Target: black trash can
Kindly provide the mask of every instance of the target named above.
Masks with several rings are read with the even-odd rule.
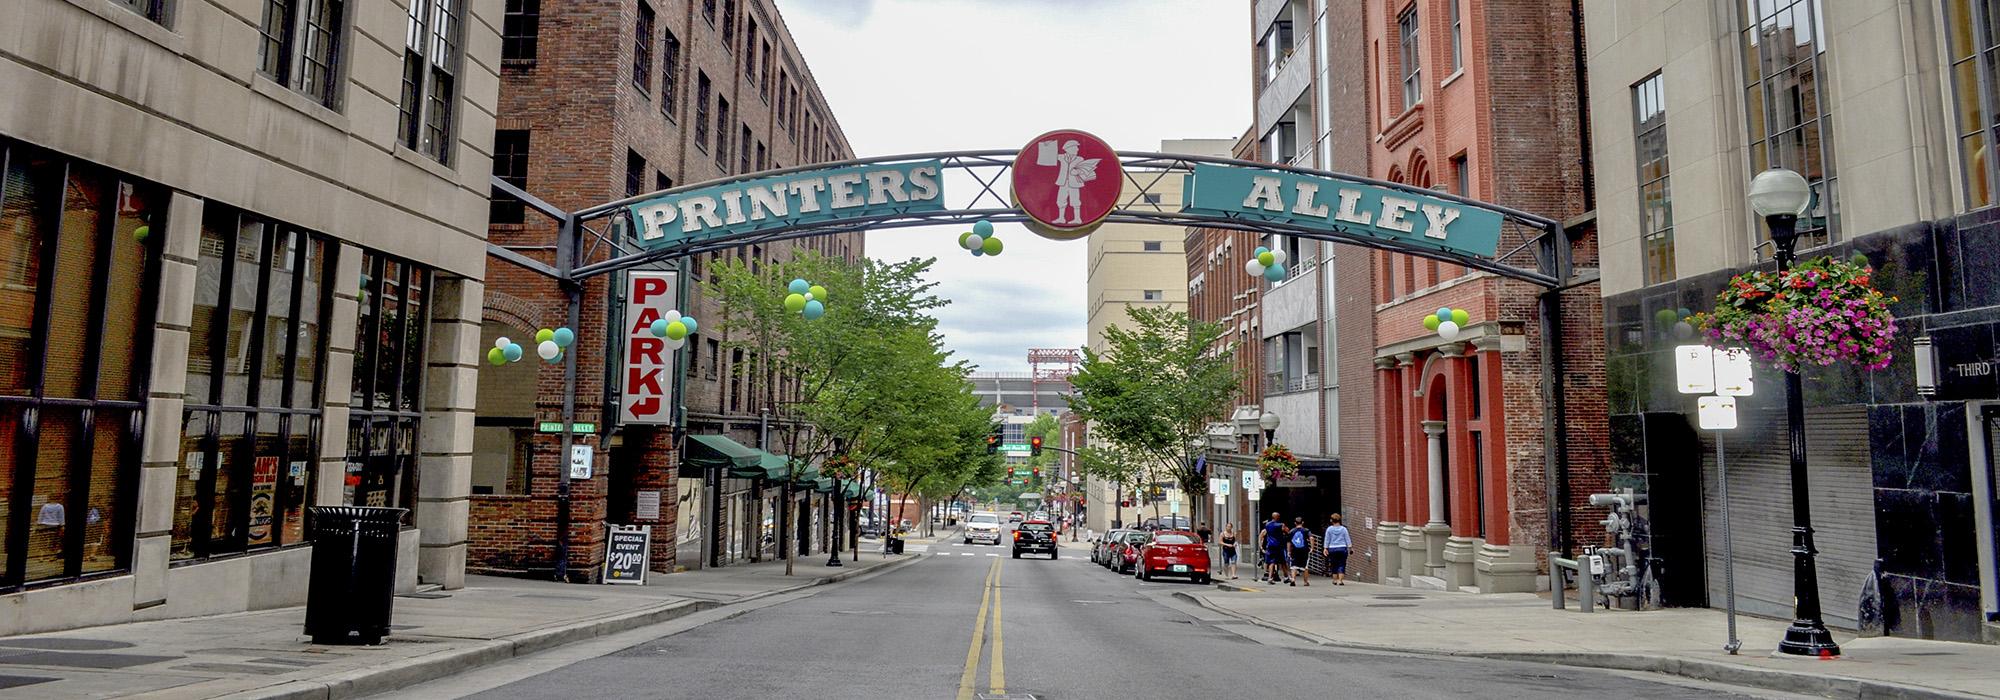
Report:
[[[380,644],[389,631],[397,565],[397,542],[403,508],[339,506],[311,507],[314,538],[304,632],[317,644]]]
[[[890,553],[899,555],[904,553],[904,542],[903,538],[891,536],[887,541]]]

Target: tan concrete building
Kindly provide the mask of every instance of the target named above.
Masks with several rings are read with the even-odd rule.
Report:
[[[13,0],[0,25],[0,337],[0,612],[0,635],[301,604],[309,571],[307,506],[344,504],[406,507],[397,588],[462,585],[473,407],[501,4],[455,0],[237,0]]]

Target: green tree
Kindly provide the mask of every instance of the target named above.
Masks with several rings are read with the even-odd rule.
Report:
[[[1101,467],[1122,475],[1128,466],[1132,477],[1173,479],[1191,497],[1207,494],[1206,480],[1194,470],[1195,459],[1205,442],[1208,423],[1222,419],[1244,379],[1233,361],[1234,348],[1222,326],[1198,320],[1174,309],[1130,308],[1131,326],[1112,325],[1105,330],[1106,352],[1101,355],[1086,348],[1079,371],[1071,379],[1073,390],[1069,406],[1083,418],[1092,422],[1092,435],[1109,443],[1108,454],[1118,457],[1097,460]]]

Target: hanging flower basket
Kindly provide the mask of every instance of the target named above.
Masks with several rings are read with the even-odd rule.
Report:
[[[1268,483],[1274,483],[1278,480],[1296,478],[1299,473],[1300,462],[1290,449],[1282,443],[1275,443],[1265,448],[1260,454],[1257,463],[1264,480]]]
[[[822,473],[833,478],[844,481],[852,480],[859,476],[858,462],[845,456],[836,456],[826,461],[822,467]]]
[[[1707,337],[1718,344],[1747,347],[1757,357],[1789,372],[1847,362],[1859,363],[1871,371],[1886,368],[1892,360],[1891,347],[1897,324],[1887,305],[1898,300],[1870,286],[1873,269],[1864,263],[1824,257],[1804,262],[1787,272],[1751,271],[1735,277],[1717,299],[1715,311],[1695,318]]]

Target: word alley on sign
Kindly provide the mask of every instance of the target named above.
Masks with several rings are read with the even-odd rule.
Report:
[[[826,223],[920,211],[935,211],[944,209],[939,160],[846,167],[805,171],[714,186],[647,199],[630,205],[628,210],[637,227],[639,244],[650,248],[801,224]]]
[[[1343,232],[1480,257],[1492,257],[1497,249],[1503,218],[1499,212],[1449,200],[1332,177],[1291,172],[1205,164],[1197,164],[1185,190],[1185,211],[1282,223],[1306,229]]]

